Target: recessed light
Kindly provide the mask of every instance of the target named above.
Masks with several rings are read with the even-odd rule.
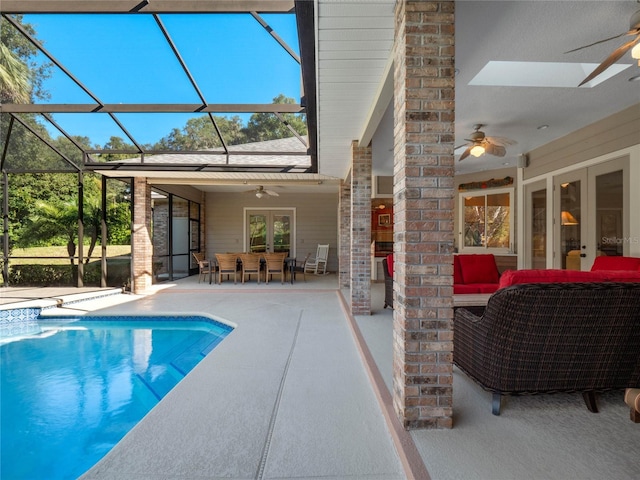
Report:
[[[503,162],[502,165],[506,166],[510,165],[510,162]]]
[[[536,128],[539,130],[544,130],[550,127],[548,126],[550,125],[543,124],[545,125],[541,125]]]

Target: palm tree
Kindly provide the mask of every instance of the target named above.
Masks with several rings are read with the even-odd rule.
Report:
[[[71,264],[74,265],[74,258],[76,250],[76,240],[78,225],[78,211],[77,204],[72,201],[68,201],[56,204],[42,201],[36,203],[38,214],[32,218],[32,221],[22,233],[22,244],[35,241],[47,241],[62,236],[67,237],[67,250]]]
[[[4,103],[27,103],[30,101],[32,85],[31,82],[31,72],[26,64],[19,60],[3,42],[0,46],[0,97]]]

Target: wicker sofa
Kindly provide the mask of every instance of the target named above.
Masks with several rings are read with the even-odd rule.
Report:
[[[493,393],[492,412],[499,416],[502,396],[562,392],[582,392],[588,410],[597,413],[596,392],[609,390],[640,387],[640,282],[605,282],[573,283],[531,283],[514,285],[497,291],[490,298],[483,316],[478,316],[462,308],[455,310],[453,363],[484,389]]]

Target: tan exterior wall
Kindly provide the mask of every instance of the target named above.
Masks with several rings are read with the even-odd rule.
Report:
[[[529,153],[529,166],[523,170],[523,180],[525,180],[573,165],[580,162],[624,149],[640,143],[640,103],[635,105],[575,132],[534,150]]]

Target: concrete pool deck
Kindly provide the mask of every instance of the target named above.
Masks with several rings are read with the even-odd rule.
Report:
[[[392,311],[383,309],[384,284],[372,284],[373,315],[350,318],[344,300],[348,293],[338,291],[335,274],[290,284],[207,285],[193,277],[155,287],[155,293],[146,296],[124,295],[58,306],[55,310],[117,314],[205,313],[238,325],[236,329],[136,426],[104,459],[86,473],[83,479],[316,479],[462,479],[494,480],[531,479],[639,479],[640,463],[636,446],[640,444],[640,428],[631,422],[620,391],[601,395],[598,415],[587,411],[579,393],[509,398],[500,418],[490,414],[490,396],[454,368],[454,428],[450,430],[425,430],[406,432],[400,428],[391,407],[392,348],[391,343]]]

